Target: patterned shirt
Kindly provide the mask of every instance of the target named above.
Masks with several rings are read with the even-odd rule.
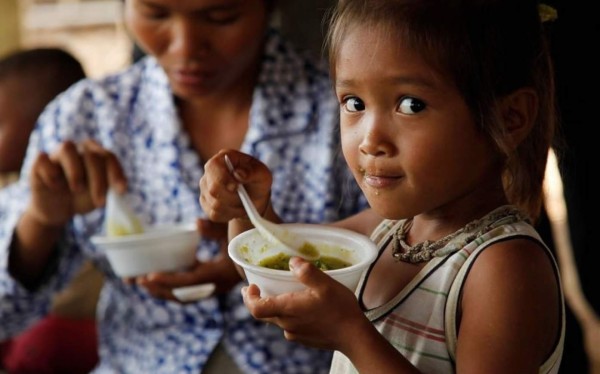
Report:
[[[409,361],[423,373],[434,374],[446,374],[455,372],[455,359],[457,336],[457,317],[460,295],[466,276],[473,263],[482,252],[491,245],[508,238],[525,237],[540,243],[545,249],[552,261],[559,285],[558,268],[550,251],[542,242],[534,228],[524,221],[508,217],[484,221],[502,208],[498,208],[482,219],[488,230],[482,235],[474,238],[467,233],[458,236],[441,249],[436,256],[426,264],[404,289],[388,302],[365,313],[380,333]],[[565,330],[564,303],[562,291],[560,291],[561,308],[560,335],[557,337],[553,351],[539,369],[539,373],[548,374],[557,374],[562,356]],[[372,238],[377,243],[381,252],[387,247],[393,235],[404,221],[384,220],[373,233]],[[358,374],[349,359],[339,352],[335,352],[330,374]],[[358,297],[362,295],[366,278],[364,276],[357,289]]]
[[[177,222],[192,222],[203,215],[199,201],[198,182],[203,173],[203,164],[182,127],[166,75],[153,57],[148,57],[124,71],[100,80],[85,80],[73,86],[49,105],[41,116],[32,136],[20,181],[0,192],[0,340],[23,330],[48,311],[51,296],[65,285],[86,257],[107,275],[98,306],[101,361],[95,373],[198,373],[219,341],[243,371],[249,373],[327,373],[332,353],[307,348],[286,341],[280,329],[254,320],[245,308],[240,295],[240,285],[227,294],[185,304],[153,298],[142,288],[124,283],[112,271],[103,252],[92,244],[88,238],[103,231],[104,208],[77,216],[67,225],[52,262],[46,270],[43,284],[35,291],[27,291],[7,273],[8,250],[16,224],[27,204],[29,194],[28,177],[32,162],[39,151],[51,152],[67,139],[79,142],[88,138],[94,139],[118,156],[128,179],[128,199],[137,215],[148,225]],[[259,81],[254,91],[248,131],[241,150],[262,160],[273,172],[272,198],[274,207],[284,220],[307,222],[333,221],[363,209],[366,204],[339,151],[338,107],[325,66],[298,54],[274,31],[269,30]],[[218,255],[218,243],[203,240],[198,246],[197,258],[206,260]]]

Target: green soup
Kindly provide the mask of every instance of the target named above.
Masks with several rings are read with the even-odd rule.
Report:
[[[279,254],[262,259],[258,264],[260,266],[272,269],[281,270],[285,270],[289,271],[289,260],[291,256],[283,253],[279,253]],[[320,258],[312,262],[316,267],[324,271],[327,270],[332,270],[339,269],[351,266],[352,264],[348,262],[335,257],[329,256],[321,256]]]

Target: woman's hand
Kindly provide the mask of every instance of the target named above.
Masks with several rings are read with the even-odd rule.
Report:
[[[294,275],[308,288],[301,291],[262,298],[258,287],[252,284],[242,290],[245,304],[254,318],[277,325],[283,329],[286,339],[319,348],[343,351],[349,349],[348,344],[355,340],[353,336],[357,326],[366,325],[371,328],[370,323],[366,318],[360,308],[354,294],[346,287],[333,279],[310,263],[297,257],[293,257],[290,261],[290,268]]]
[[[233,150],[222,150],[205,163],[204,174],[200,180],[200,203],[208,218],[216,222],[227,222],[233,219],[246,217],[246,213],[237,193],[237,184],[243,183],[250,197],[253,201],[259,212],[265,212],[270,205],[270,190],[272,182],[272,175],[269,169],[261,162],[252,156]],[[224,154],[227,154],[235,168],[235,176],[230,173],[224,161]]]
[[[53,153],[49,155],[44,153],[39,154],[33,164],[30,175],[31,189],[31,202],[26,212],[40,224],[53,227],[64,226],[75,214],[84,214],[104,205],[108,188],[112,186],[119,192],[123,192],[126,188],[126,178],[119,162],[115,155],[92,140],[87,140],[77,145],[70,141],[66,141]]]
[[[133,278],[128,278],[124,280],[128,283],[135,283],[140,286],[145,287],[152,296],[163,299],[172,300],[177,300],[172,292],[174,288],[196,285],[207,283],[214,283],[216,287],[215,293],[224,293],[229,291],[240,282],[241,278],[233,263],[227,254],[227,225],[206,220],[198,220],[198,229],[202,237],[220,241],[221,249],[221,253],[214,259],[210,261],[204,262],[197,261],[195,265],[190,269],[184,271],[170,272],[156,272]]]
[[[118,192],[125,192],[127,181],[121,166],[115,155],[92,140],[87,140],[77,145],[70,141],[63,143],[53,154],[40,153],[34,161],[30,173],[31,199],[15,230],[9,262],[9,268],[12,275],[22,283],[32,289],[36,287],[66,223],[76,214],[85,214],[105,204],[107,189],[111,186]]]

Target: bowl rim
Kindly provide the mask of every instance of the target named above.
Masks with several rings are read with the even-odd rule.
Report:
[[[347,229],[339,227],[331,226],[325,224],[297,223],[282,223],[281,226],[304,229],[313,228],[316,226],[322,227],[341,235],[350,235],[352,239],[361,242],[367,247],[371,247],[372,252],[362,260],[345,268],[323,271],[329,275],[340,275],[356,271],[357,267],[366,267],[374,261],[378,254],[377,245],[366,235]],[[228,245],[228,255],[234,262],[245,270],[247,269],[259,274],[280,277],[286,274],[293,274],[287,270],[272,269],[248,263],[239,257],[236,252],[234,243],[241,241],[246,237],[254,234],[257,230],[255,227],[239,234],[235,237],[231,239]]]
[[[167,237],[183,233],[185,234],[190,233],[195,233],[199,234],[196,223],[165,223],[153,226],[145,227],[142,233],[117,236],[108,236],[104,233],[97,235],[93,235],[90,239],[94,245],[103,245],[124,244],[134,242],[144,241]]]

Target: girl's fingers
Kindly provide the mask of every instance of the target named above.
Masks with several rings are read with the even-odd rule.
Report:
[[[210,220],[217,222],[226,222],[234,218],[245,216],[245,212],[236,190],[237,184],[232,176],[226,171],[222,170],[214,165],[214,159],[211,159],[205,166],[205,173],[200,181],[200,188],[201,192],[200,199],[200,204]],[[233,183],[233,192],[226,187],[228,183]]]
[[[243,299],[245,304],[254,318],[263,320],[275,318],[279,316],[282,309],[282,305],[280,305],[278,297],[268,297],[262,298],[260,295],[260,289],[255,284],[251,284],[247,287],[242,288]]]

